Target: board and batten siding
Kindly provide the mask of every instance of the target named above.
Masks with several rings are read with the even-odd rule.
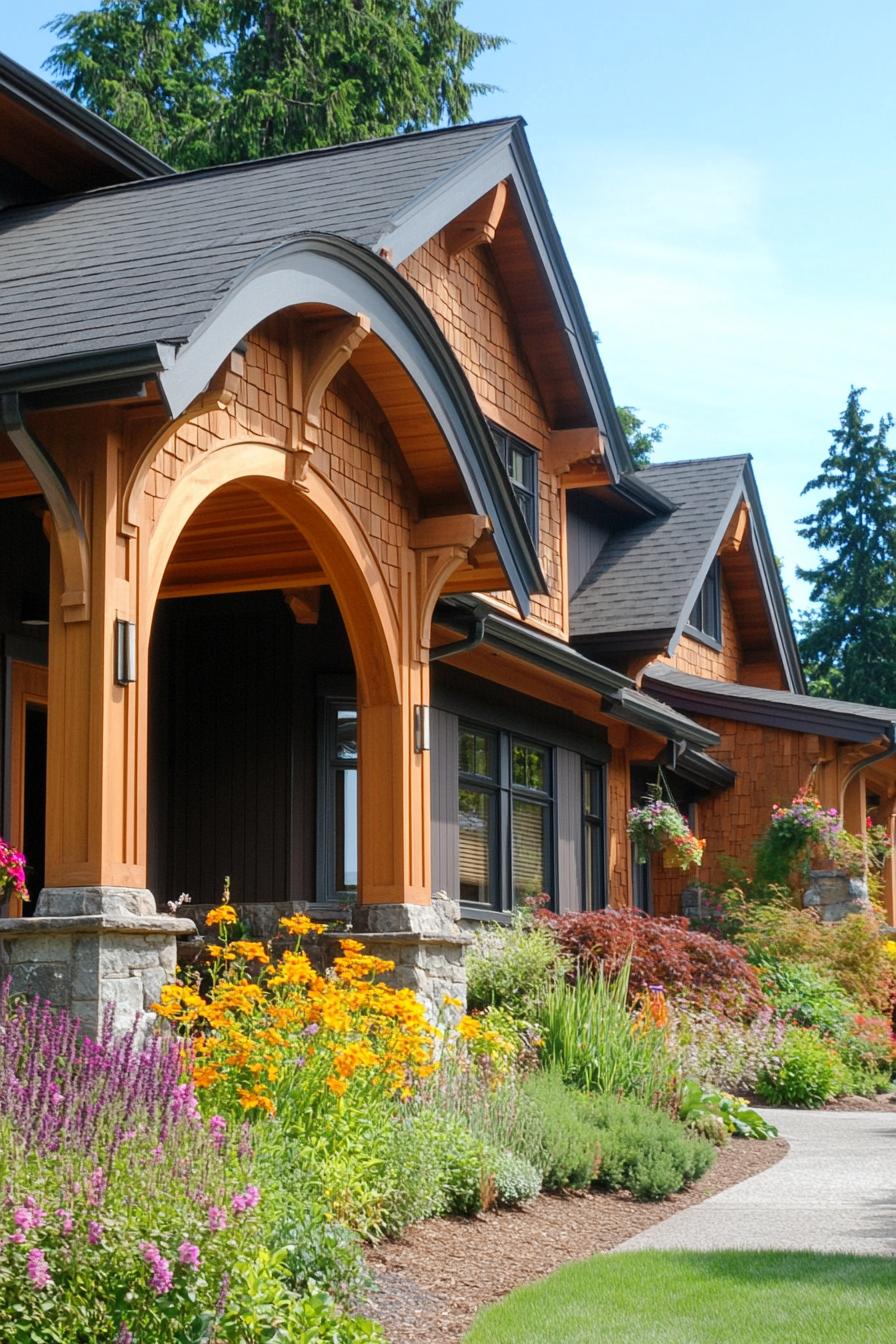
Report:
[[[434,892],[444,891],[454,899],[458,898],[459,886],[458,841],[458,716],[433,707],[430,714],[431,774],[431,848],[432,884]]]
[[[554,753],[555,777],[556,873],[556,907],[559,912],[581,910],[582,904],[582,759],[577,753],[559,746]]]

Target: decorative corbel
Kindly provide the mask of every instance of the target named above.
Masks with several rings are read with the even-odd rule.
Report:
[[[321,411],[324,394],[335,376],[370,332],[372,324],[367,316],[359,313],[346,319],[312,325],[297,318],[291,333],[289,371],[290,434],[289,447],[294,457],[293,480],[298,486],[303,483],[311,457],[321,442]]]
[[[27,427],[23,418],[18,392],[0,397],[0,423],[41,488],[52,517],[62,562],[63,590],[61,601],[64,621],[68,623],[89,620],[90,561],[88,541],[82,513],[65,477],[48,451]]]
[[[553,476],[558,477],[570,471],[573,466],[582,466],[591,470],[605,472],[607,440],[596,426],[580,428],[553,430],[543,453],[543,465]]]
[[[296,623],[302,625],[318,625],[321,595],[321,586],[315,586],[303,589],[284,590],[283,595]]]
[[[245,359],[241,350],[233,350],[217,371],[206,389],[176,418],[167,422],[146,446],[135,464],[121,497],[119,530],[123,536],[136,537],[140,516],[140,506],[147,479],[155,461],[161,444],[168,441],[183,425],[211,412],[228,410],[236,400],[241,380],[245,373]]]
[[[750,507],[746,500],[741,500],[729,524],[720,548],[720,553],[738,553],[747,535],[750,521]]]
[[[473,246],[493,242],[507,201],[507,184],[502,181],[471,205],[446,226],[444,233],[446,246],[450,256],[455,257]]]
[[[416,555],[417,580],[416,585],[419,640],[422,649],[429,649],[431,645],[431,623],[436,604],[449,577],[467,561],[470,552],[490,529],[489,519],[484,515],[463,514],[458,515],[426,517],[416,524],[411,535],[411,546]]]

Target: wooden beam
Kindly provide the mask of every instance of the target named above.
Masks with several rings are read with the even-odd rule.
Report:
[[[720,553],[738,553],[747,535],[750,519],[750,508],[746,500],[741,500],[728,526],[720,548]]]
[[[17,458],[13,460],[0,463],[0,498],[4,499],[40,495],[41,487],[22,459]]]
[[[321,570],[305,574],[284,573],[253,577],[210,579],[199,581],[165,582],[159,592],[159,599],[216,595],[228,593],[285,590],[293,591],[304,588],[320,587],[328,582]]]
[[[572,466],[583,464],[592,468],[605,468],[606,440],[597,427],[554,430],[543,454],[543,464],[552,475],[559,476],[568,472]],[[596,483],[592,478],[588,483]]]
[[[490,531],[489,519],[484,515],[464,514],[430,516],[422,519],[414,526],[411,537],[411,547],[416,550],[423,550],[450,545],[457,545],[468,549],[478,542],[483,534]]]

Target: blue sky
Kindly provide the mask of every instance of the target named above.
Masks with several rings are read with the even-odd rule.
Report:
[[[785,579],[798,606],[806,591],[793,577],[794,566],[809,557],[792,524],[807,507],[799,492],[819,465],[852,383],[867,387],[865,402],[874,418],[896,406],[896,183],[892,149],[896,102],[892,65],[896,42],[896,7],[891,0],[755,0],[747,5],[704,0],[629,0],[626,4],[562,0],[549,7],[531,0],[466,0],[462,17],[472,27],[505,34],[512,44],[482,59],[475,74],[502,90],[477,101],[476,116],[525,115],[533,150],[601,348],[616,400],[637,406],[649,423],[668,423],[659,459],[752,452],[776,550],[785,560]],[[66,5],[63,0],[29,0],[10,18],[11,0],[4,0],[0,47],[37,72],[54,39],[40,26]]]

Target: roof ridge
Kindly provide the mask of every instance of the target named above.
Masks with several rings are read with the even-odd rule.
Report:
[[[203,168],[172,172],[153,177],[99,187],[58,197],[51,201],[23,206],[10,206],[4,215],[32,210],[43,210],[51,206],[77,200],[85,200],[139,187],[150,188],[165,183],[179,182],[188,179],[258,170],[264,166],[337,155],[362,149],[452,135],[458,135],[489,127],[525,125],[525,120],[521,114],[422,130],[360,140],[289,153],[208,166]]]
[[[737,454],[716,454],[704,457],[698,457],[661,462],[652,462],[640,469],[640,474],[659,468],[670,467],[688,466],[708,463],[741,461],[746,462],[752,461],[752,454],[748,452]]]

